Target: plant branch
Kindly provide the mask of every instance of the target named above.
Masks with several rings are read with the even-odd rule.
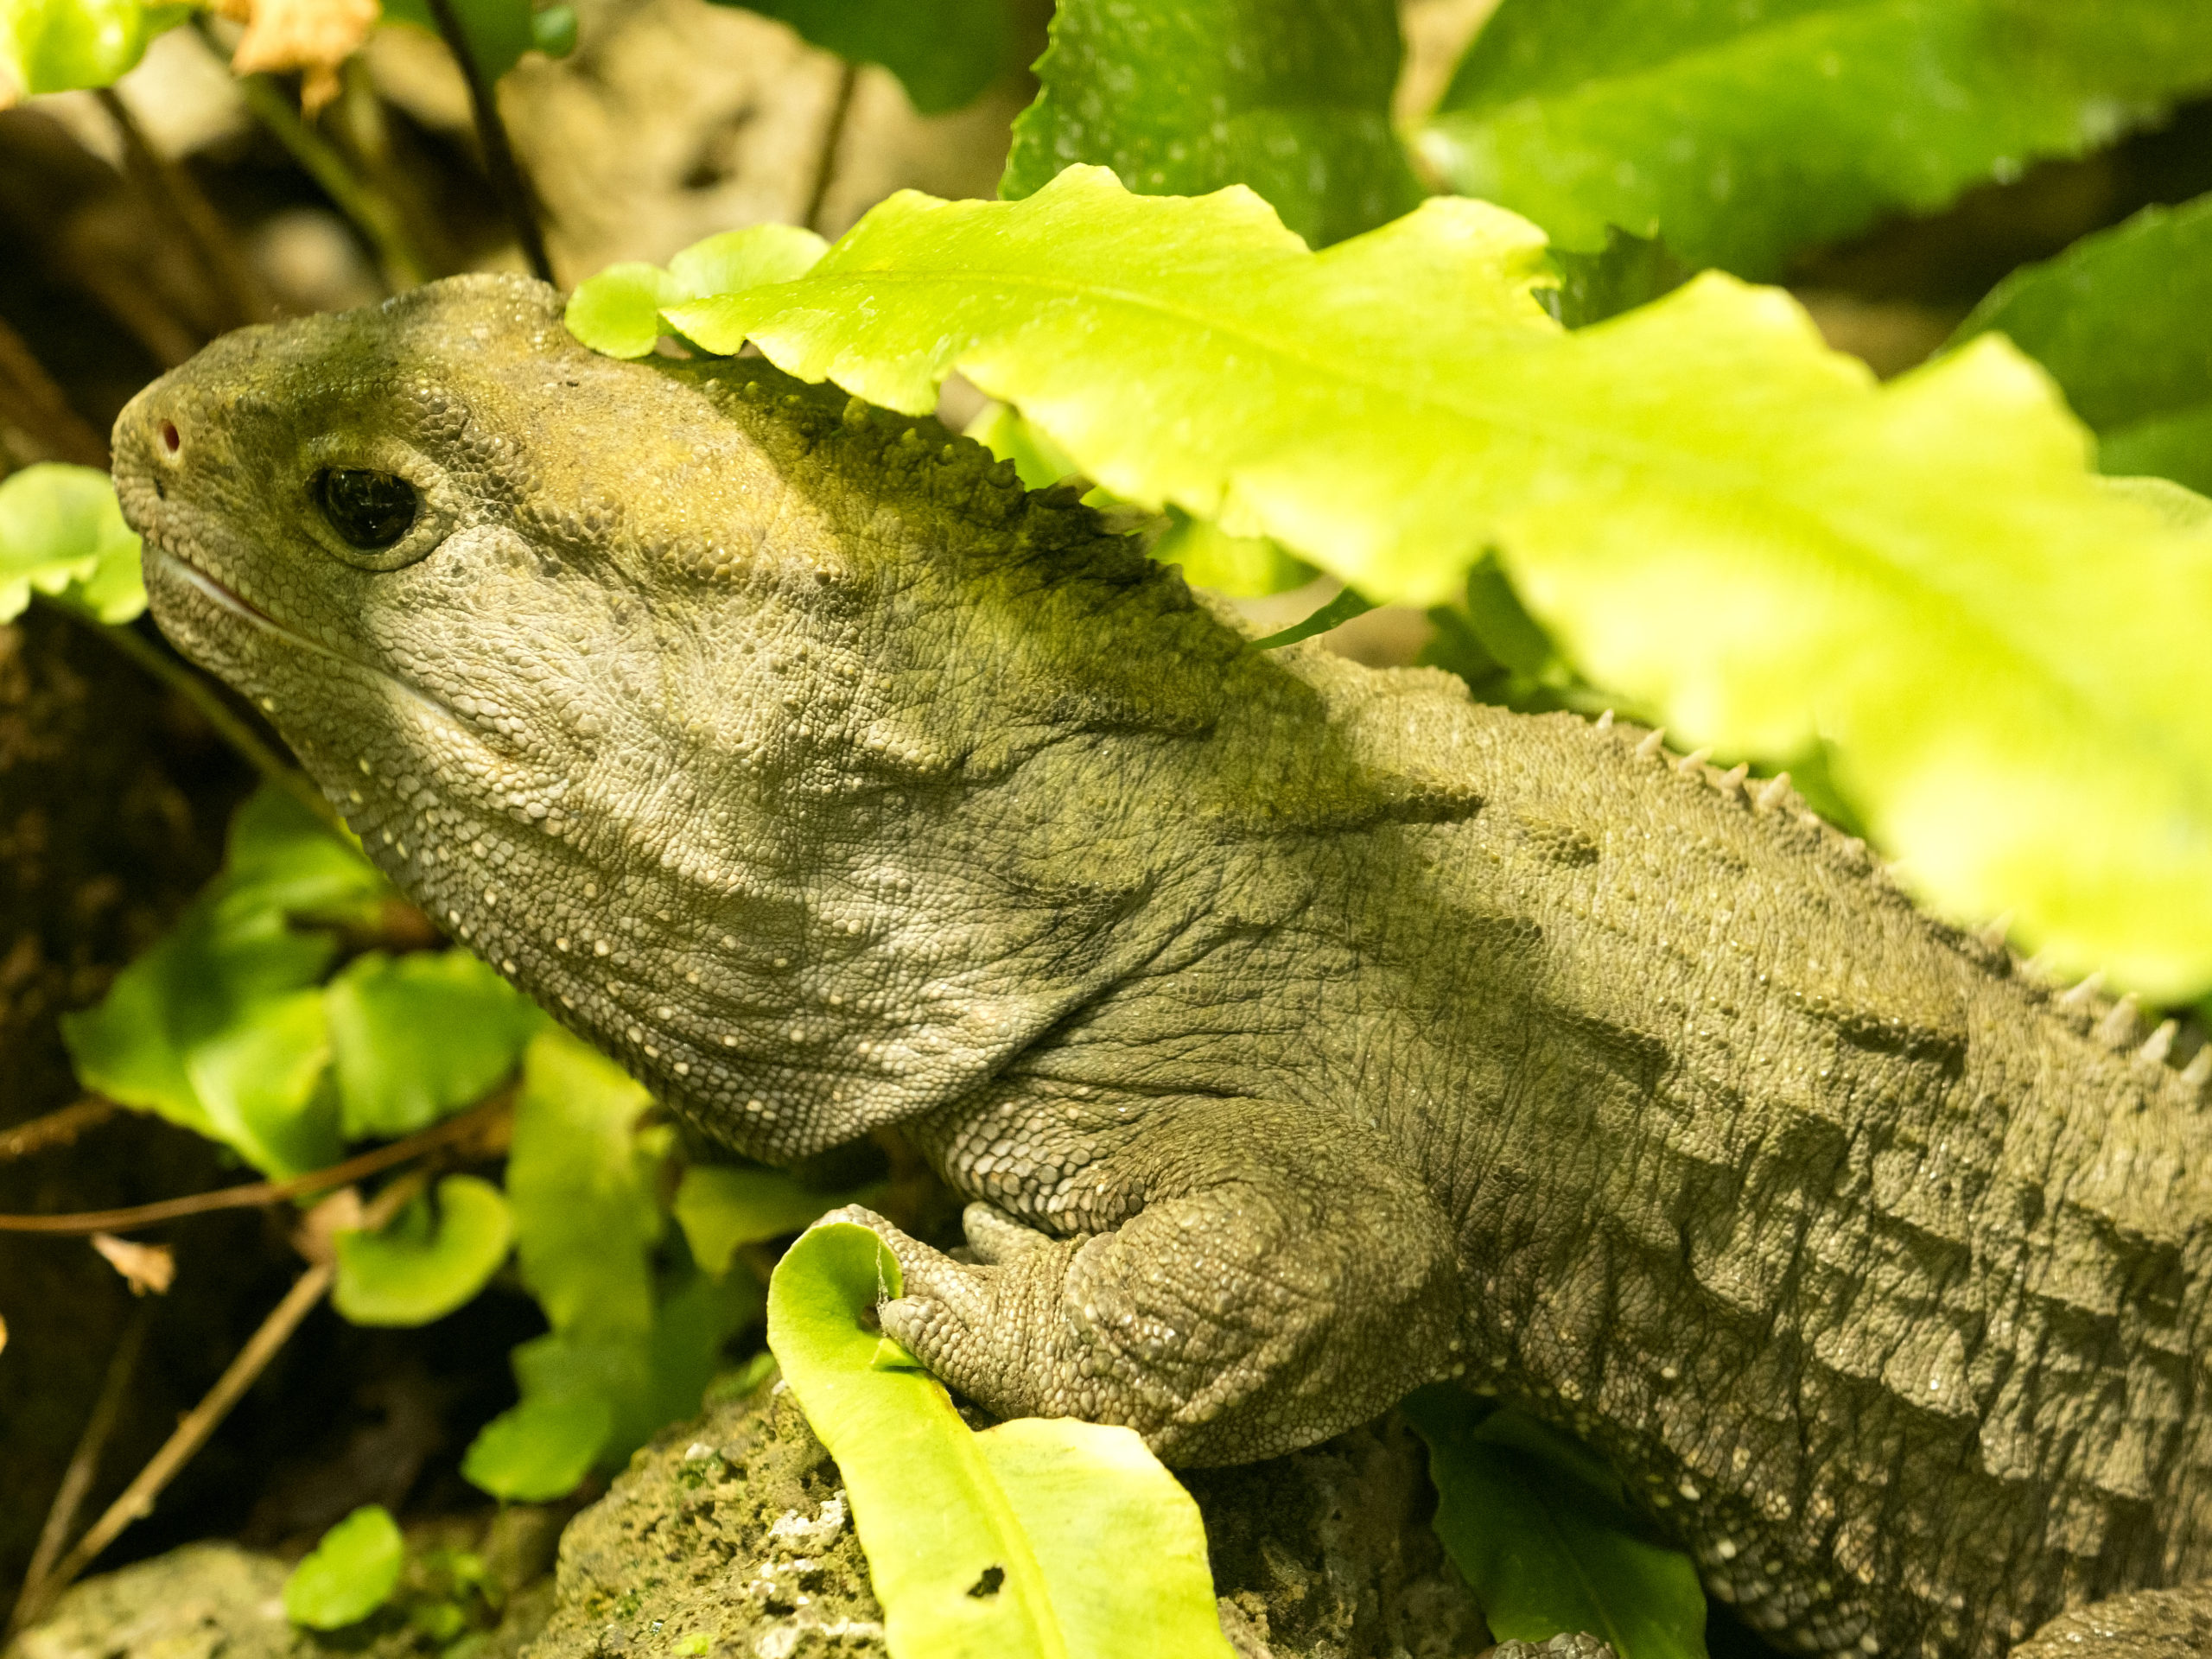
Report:
[[[141,1301],[126,1326],[109,1363],[101,1389],[50,1506],[6,1628],[11,1637],[48,1602],[48,1585],[84,1502],[96,1478],[101,1458],[120,1417],[143,1347],[152,1305]]]
[[[386,285],[397,293],[417,286],[428,279],[429,266],[416,246],[395,202],[356,173],[339,149],[299,118],[289,97],[266,75],[245,74],[235,79],[240,95],[252,114],[371,244]],[[215,50],[203,14],[194,21]]]
[[[273,302],[239,248],[223,219],[182,167],[155,149],[126,103],[112,87],[97,88],[95,95],[121,140],[128,177],[150,209],[168,220],[203,270],[225,315],[219,321],[225,328],[269,320],[276,314]]]
[[[429,8],[467,85],[476,130],[490,181],[500,201],[533,275],[550,285],[556,280],[532,204],[531,194],[497,108],[493,87],[486,79],[450,0],[428,0]]]
[[[149,1513],[161,1491],[200,1448],[328,1289],[336,1274],[334,1260],[313,1262],[252,1336],[211,1389],[126,1488],[52,1572],[37,1581],[35,1599],[28,1583],[11,1618],[10,1633],[29,1622],[133,1522]],[[361,1211],[360,1230],[379,1231],[424,1188],[418,1171],[393,1182]],[[505,1103],[505,1093],[468,1117]]]
[[[39,1586],[40,1600],[28,1606],[18,1602],[17,1623],[27,1624],[100,1554],[130,1524],[150,1511],[158,1495],[204,1444],[329,1287],[335,1272],[331,1263],[309,1265],[236,1357],[206,1397],[181,1420],[167,1441]]]
[[[836,168],[858,80],[859,65],[849,60],[842,62],[840,75],[818,149],[815,170],[799,224],[805,228],[819,231],[821,216],[835,176]]]
[[[229,1209],[259,1207],[311,1192],[339,1187],[491,1129],[512,1109],[515,1090],[511,1084],[467,1111],[406,1138],[327,1167],[283,1180],[247,1183],[200,1194],[112,1211],[51,1215],[0,1215],[0,1232],[79,1236],[102,1231],[125,1232],[190,1216]]]
[[[89,1095],[75,1103],[0,1132],[0,1163],[11,1161],[48,1148],[73,1143],[80,1134],[111,1121],[121,1109],[115,1103],[97,1095]]]

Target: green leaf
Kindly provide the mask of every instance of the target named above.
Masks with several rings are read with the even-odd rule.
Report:
[[[328,1529],[286,1580],[283,1594],[285,1614],[292,1624],[319,1630],[335,1630],[357,1623],[384,1605],[397,1586],[404,1562],[404,1541],[397,1525],[383,1505],[372,1504],[359,1507]]]
[[[1586,1631],[1605,1638],[1622,1659],[1705,1659],[1706,1599],[1690,1557],[1640,1537],[1613,1476],[1586,1449],[1518,1412],[1497,1410],[1477,1424],[1470,1397],[1449,1387],[1431,1387],[1412,1395],[1400,1408],[1429,1446],[1432,1477],[1440,1497],[1433,1526],[1446,1549],[1480,1600],[1487,1624],[1497,1637],[1541,1643],[1561,1632]]]
[[[2212,33],[2192,0],[1505,0],[1476,38],[1422,139],[1422,152],[1456,188],[1529,215],[1571,248],[1599,248],[1609,225],[1664,238],[1685,258],[1756,277],[1776,274],[1795,250],[1852,235],[1887,213],[1932,211],[1984,178],[2010,179],[2037,158],[2078,156],[2161,115],[2173,99],[2212,87]]]
[[[509,73],[525,53],[540,46],[531,0],[451,0],[476,68],[487,83],[494,83]],[[441,31],[426,0],[383,0],[382,21],[403,24],[435,35]]]
[[[1410,209],[1422,196],[1392,126],[1389,109],[1402,54],[1395,0],[1187,0],[1177,5],[1129,5],[1116,0],[1062,0],[1052,16],[1050,46],[1036,67],[1042,91],[1014,124],[1014,143],[999,194],[1011,199],[1033,194],[1071,162],[1109,166],[1129,188],[1147,194],[1194,195],[1241,182],[1272,203],[1285,224],[1318,247],[1371,228]]]
[[[10,101],[10,92],[26,95],[110,86],[137,64],[151,38],[189,16],[189,8],[173,4],[142,5],[138,0],[0,0],[0,106]]]
[[[34,588],[111,625],[129,621],[144,610],[146,600],[140,572],[140,541],[123,520],[108,474],[96,469],[58,463],[36,463],[0,480],[0,622],[22,613]]]
[[[1659,238],[1637,237],[1608,225],[1603,249],[1591,253],[1554,246],[1549,259],[1560,276],[1560,286],[1548,296],[1539,293],[1552,315],[1567,327],[1576,329],[1637,308],[1670,292],[1695,273]]]
[[[899,1294],[899,1269],[889,1251],[869,1230],[841,1222],[811,1229],[781,1259],[769,1288],[769,1344],[811,1424],[839,1465],[885,1620],[886,1643],[894,1654],[989,1654],[1008,1659],[1113,1659],[1139,1652],[1161,1659],[1229,1659],[1212,1594],[1202,1525],[1192,1501],[1131,1431],[1061,1419],[1020,1421],[976,1435],[962,1422],[944,1388],[864,1321],[879,1300]]]
[[[677,253],[666,270],[638,261],[613,264],[578,286],[568,302],[564,320],[572,334],[596,351],[626,359],[650,354],[664,329],[660,315],[664,308],[712,294],[798,278],[811,267],[827,246],[818,236],[800,227],[768,224],[712,236]]]
[[[473,1300],[505,1259],[512,1236],[509,1205],[496,1186],[474,1176],[450,1175],[438,1182],[435,1212],[428,1198],[419,1197],[380,1232],[346,1231],[335,1235],[336,1274],[332,1299],[340,1313],[357,1325],[415,1326],[440,1319]]]
[[[1150,548],[1150,556],[1159,563],[1179,565],[1189,582],[1234,597],[1258,597],[1291,590],[1312,581],[1316,572],[1268,537],[1230,537],[1217,524],[1170,507],[1170,529]]]
[[[156,1113],[223,1143],[264,1173],[278,1179],[327,1166],[341,1154],[337,1095],[325,1083],[331,1047],[319,984],[335,950],[331,936],[295,929],[294,918],[332,916],[381,899],[389,890],[356,849],[336,836],[286,791],[266,785],[240,808],[232,824],[227,868],[187,910],[172,931],[118,975],[100,1005],[64,1016],[60,1023],[81,1083],[124,1104]]]
[[[969,105],[1012,64],[1014,38],[1007,0],[745,0],[746,7],[787,23],[810,43],[855,61],[881,65],[899,79],[916,110],[925,115],[945,112]]]
[[[1188,200],[1131,196],[1100,169],[1076,168],[1020,203],[941,202],[909,192],[880,205],[804,278],[677,307],[670,319],[708,350],[730,352],[751,338],[779,367],[909,413],[926,412],[951,369],[1028,418],[1105,489],[1150,507],[1169,501],[1235,535],[1268,535],[1381,602],[1447,603],[1490,549],[1521,602],[1586,677],[1660,714],[1680,741],[1779,766],[1825,750],[1840,788],[1924,899],[1962,921],[2014,911],[2019,934],[2063,969],[2101,967],[2156,1000],[2180,1000],[2212,984],[2212,555],[2146,508],[2098,487],[2082,434],[2025,359],[1991,339],[1886,385],[1825,346],[1790,299],[1711,272],[1628,315],[1567,334],[1537,304],[1544,245],[1533,226],[1481,202],[1436,199],[1390,226],[1313,254],[1244,191]]]
[[[324,995],[345,1138],[410,1135],[475,1102],[513,1070],[529,1038],[544,1021],[541,1014],[487,966],[462,950],[391,956],[372,951],[357,958],[331,980]]]
[[[2212,194],[2177,208],[2148,207],[2118,227],[2082,238],[2054,260],[2017,270],[1979,305],[1955,337],[1961,341],[1990,331],[2002,332],[2050,371],[2077,414],[2099,434],[2099,465],[2108,474],[2158,474],[2201,491],[2212,491]]]
[[[566,1497],[591,1471],[613,1428],[613,1408],[605,1398],[593,1392],[531,1396],[493,1420],[477,1434],[464,1455],[461,1472],[471,1484],[505,1502],[539,1503]]]
[[[639,1155],[632,1129],[651,1102],[645,1090],[607,1060],[563,1030],[542,1028],[526,1049],[505,1181],[522,1274],[556,1332],[588,1338],[643,1342],[652,1330],[653,1302],[649,1251],[662,1230],[662,1215],[652,1196],[652,1168]]]
[[[705,1273],[718,1277],[726,1273],[737,1249],[803,1230],[825,1211],[845,1203],[862,1201],[859,1195],[829,1195],[804,1187],[790,1173],[763,1167],[696,1164],[686,1168],[674,1199],[673,1212],[684,1234],[693,1258]]]
[[[1374,602],[1347,587],[1302,620],[1254,642],[1253,649],[1263,651],[1279,649],[1320,634],[1374,608]]]

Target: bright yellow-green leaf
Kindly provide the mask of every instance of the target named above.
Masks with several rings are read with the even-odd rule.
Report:
[[[895,1659],[1229,1659],[1209,1580],[1203,1527],[1192,1501],[1130,1431],[1062,1420],[1034,1420],[973,1434],[961,1421],[944,1388],[862,1320],[880,1298],[899,1294],[899,1268],[873,1231],[841,1222],[811,1229],[783,1257],[769,1291],[769,1344],[814,1428],[837,1461],[885,1619],[886,1643]]]
[[[717,1277],[727,1272],[734,1252],[742,1245],[762,1243],[804,1229],[825,1211],[843,1203],[862,1201],[858,1196],[829,1195],[802,1186],[790,1173],[763,1167],[695,1164],[685,1170],[674,1200],[673,1213],[683,1229],[694,1260],[703,1271]]]
[[[472,1103],[513,1070],[526,1040],[544,1021],[537,1010],[482,962],[461,950],[397,956],[369,951],[346,965],[325,988],[325,1005],[346,1138],[410,1135]]]
[[[144,5],[138,0],[0,0],[0,106],[16,96],[109,86],[137,64],[151,38],[188,17],[191,8],[180,4]]]
[[[393,1518],[382,1505],[370,1504],[357,1509],[331,1528],[286,1580],[283,1597],[286,1617],[294,1624],[315,1630],[335,1630],[358,1623],[384,1605],[397,1585],[404,1562],[404,1539]]]
[[[607,1399],[594,1393],[530,1396],[489,1422],[467,1449],[461,1471],[471,1484],[505,1502],[541,1503],[565,1497],[591,1471],[612,1430],[613,1409]]]
[[[38,463],[0,479],[0,622],[22,612],[35,588],[109,623],[126,622],[145,609],[145,596],[139,569],[141,540],[124,524],[109,476],[98,469],[58,463]]]
[[[427,1324],[455,1310],[474,1297],[505,1259],[512,1236],[509,1205],[497,1187],[474,1176],[450,1175],[438,1182],[435,1211],[429,1200],[419,1197],[379,1232],[345,1231],[335,1236],[336,1273],[332,1298],[340,1313],[355,1325],[410,1327]]]
[[[2087,439],[2031,364],[1993,339],[1887,385],[1827,349],[1789,298],[1710,272],[1645,308],[1568,334],[1536,302],[1544,242],[1528,222],[1479,202],[1439,199],[1380,230],[1312,254],[1246,191],[1185,200],[1131,196],[1100,169],[1073,168],[1023,202],[940,202],[909,191],[882,203],[803,278],[672,308],[668,320],[713,352],[753,341],[780,367],[911,414],[926,411],[950,370],[1016,408],[1104,488],[1148,506],[1171,502],[1235,535],[1268,535],[1379,601],[1449,602],[1486,549],[1577,671],[1662,715],[1679,741],[1778,765],[1825,753],[1846,798],[1940,911],[1964,919],[2014,912],[2019,935],[2067,968],[2102,967],[2153,997],[2182,997],[2212,983],[2212,554],[2142,506],[2100,490],[2086,463]]]
[[[607,1060],[564,1031],[549,1027],[532,1039],[526,1052],[505,1180],[524,1281],[541,1303],[556,1332],[642,1340],[652,1329],[653,1306],[649,1250],[663,1225],[646,1166],[638,1154],[632,1130],[651,1101],[645,1090]]]
[[[579,285],[568,302],[564,321],[573,334],[596,350],[620,359],[648,355],[664,332],[662,308],[704,296],[798,277],[812,266],[827,245],[817,234],[800,227],[766,223],[710,237],[676,254],[666,270],[640,261],[613,264]]]
[[[333,1163],[341,1152],[337,1095],[325,1084],[331,1046],[318,985],[335,950],[331,936],[295,926],[296,917],[342,913],[385,891],[382,880],[360,856],[283,791],[265,786],[241,807],[232,825],[227,869],[191,905],[173,931],[119,974],[100,1005],[64,1016],[62,1027],[81,1082],[129,1106],[150,1110],[220,1141],[264,1173],[278,1179]]]

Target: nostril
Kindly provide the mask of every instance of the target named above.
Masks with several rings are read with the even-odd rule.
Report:
[[[178,428],[173,421],[165,419],[161,422],[159,428],[160,441],[165,452],[169,454],[176,454],[181,449],[181,439]]]

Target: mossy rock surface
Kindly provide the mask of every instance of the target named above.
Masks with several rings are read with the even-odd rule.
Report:
[[[814,1659],[885,1654],[880,1618],[836,1469],[787,1390],[766,1382],[642,1448],[605,1498],[577,1517],[563,1537],[556,1612],[527,1659]],[[1392,1418],[1294,1455],[1247,1467],[1183,1472],[1206,1522],[1224,1630],[1245,1659],[1439,1659],[1480,1652],[1489,1641],[1472,1598],[1445,1560],[1427,1524],[1431,1497],[1421,1446]]]

